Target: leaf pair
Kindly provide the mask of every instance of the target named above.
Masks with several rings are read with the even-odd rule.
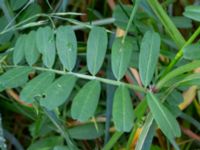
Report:
[[[31,31],[30,33],[26,35],[22,35],[18,38],[14,48],[13,58],[13,62],[16,66],[19,63],[25,58],[28,64],[31,66],[38,60],[39,56],[40,55],[38,49],[37,51],[36,42],[36,33],[35,31]]]
[[[48,72],[44,72],[39,75],[26,84],[24,88],[22,90],[20,94],[20,98],[24,101],[28,103],[32,103],[36,100],[38,100],[42,106],[46,107],[47,109],[52,110],[59,106],[65,102],[69,96],[75,84],[76,80],[77,79],[73,76],[69,75],[64,75],[60,77],[54,81],[55,76],[54,73]]]
[[[93,80],[95,81],[90,81],[85,85],[84,86],[75,97],[72,102],[71,114],[73,118],[83,122],[83,121],[87,121],[89,118],[93,116],[97,106],[101,90],[100,82]],[[123,131],[127,132],[130,131],[133,125],[134,115],[131,100],[128,89],[124,86],[119,86],[115,92],[113,108],[113,119],[115,126],[119,131]]]
[[[75,34],[73,30],[70,26],[62,26],[57,29],[56,34],[56,41],[55,43],[54,32],[51,28],[47,26],[48,27],[43,27],[39,28],[37,31],[31,31],[29,34],[20,36],[15,45],[13,56],[13,61],[15,65],[16,65],[22,61],[25,56],[27,62],[31,67],[38,60],[40,52],[42,54],[42,58],[43,62],[46,67],[50,68],[54,65],[56,54],[56,46],[57,48],[59,57],[61,62],[66,69],[70,71],[74,68],[76,62],[77,48],[77,42]]]

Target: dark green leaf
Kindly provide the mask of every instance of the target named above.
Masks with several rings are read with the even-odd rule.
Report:
[[[46,26],[48,27],[43,27],[42,29],[42,27],[37,30],[36,37],[36,44],[38,51],[42,53],[43,57],[42,58],[45,65],[46,66],[50,68],[53,66],[55,59],[56,53],[55,46],[54,35],[53,31],[50,27]]]
[[[183,102],[183,98],[182,94],[175,89],[174,89],[170,95],[168,96],[167,101],[169,104],[177,106],[182,102]]]
[[[189,45],[183,48],[183,57],[186,59],[193,60],[200,59],[200,43],[198,42],[199,43]]]
[[[89,37],[87,43],[87,64],[89,71],[92,75],[94,75],[98,72],[101,67],[103,63],[104,58],[106,53],[107,45],[108,42],[106,30],[104,28],[100,27],[93,27],[90,32],[89,35]]]
[[[181,134],[180,128],[178,123],[175,118],[163,104],[152,94],[154,93],[148,92],[147,97],[147,101],[154,118],[156,122],[165,135],[167,136],[169,140],[173,140],[175,136],[176,137],[179,137]]]
[[[12,39],[13,31],[9,31],[11,32],[4,33],[4,34],[0,36],[0,43],[1,45],[5,44],[9,44],[7,43],[10,42],[11,37]],[[4,29],[8,24],[9,23],[5,16],[1,16],[3,17],[0,17],[0,31],[3,31]]]
[[[113,119],[116,129],[119,131],[129,132],[131,129],[133,125],[134,117],[133,106],[131,102],[131,100],[128,89],[124,86],[119,86],[116,91],[114,96],[113,109]]]
[[[55,150],[69,150],[71,149],[66,146],[56,146],[52,149]]]
[[[14,11],[22,7],[28,0],[10,0],[10,3],[11,7]]]
[[[36,33],[35,31],[31,31],[28,35],[25,36],[24,46],[25,56],[26,60],[31,67],[38,59],[40,54],[39,53],[39,52],[36,47]]]
[[[192,21],[189,19],[185,17],[181,16],[175,16],[171,18],[174,23],[175,24],[177,28],[192,28]]]
[[[24,58],[25,53],[24,50],[24,45],[26,40],[26,36],[25,35],[21,35],[21,37],[20,35],[16,42],[13,53],[13,63],[16,65],[21,62]]]
[[[160,48],[160,38],[159,34],[152,31],[147,31],[144,36],[142,40],[140,51],[139,60],[139,71],[142,82],[145,87],[150,84],[151,81],[157,64]]]
[[[70,26],[62,26],[58,28],[56,34],[56,43],[58,54],[59,57],[61,62],[66,69],[70,71],[72,71],[76,63],[77,49],[77,42],[75,34],[73,30]]]
[[[200,21],[200,6],[196,5],[190,5],[192,6],[187,6],[184,13],[182,14],[185,16],[191,19],[198,21]]]
[[[99,81],[93,80],[84,85],[84,86],[75,97],[73,100],[72,105],[71,112],[72,118],[76,119],[83,122],[83,121],[87,121],[88,119],[94,115],[98,102],[101,90],[101,86]]]
[[[68,75],[63,75],[52,83],[47,89],[44,93],[44,98],[40,100],[40,104],[45,107],[49,110],[52,110],[64,103],[66,101],[75,85],[76,79],[74,76]]]
[[[53,137],[48,137],[44,139],[41,139],[30,145],[27,150],[40,150],[38,149],[43,150],[52,150],[55,145],[62,145],[63,141],[63,138],[59,136],[51,136]]]
[[[112,70],[114,75],[117,80],[119,80],[123,77],[126,72],[129,65],[133,48],[133,45],[132,45],[130,40],[125,40],[125,41],[123,44],[121,38],[116,38],[114,42],[112,48],[111,56]]]
[[[19,15],[18,20],[20,22],[33,16],[42,12],[41,9],[40,5],[37,3],[31,3],[33,4],[29,5],[30,6],[26,9]],[[31,19],[29,22],[37,20],[36,16],[35,18]],[[19,0],[15,0],[17,1]]]
[[[98,127],[97,129],[93,123],[89,123],[91,124],[87,124],[74,127],[69,129],[68,132],[71,138],[77,139],[80,140],[88,140],[95,139],[103,135],[104,133],[104,129],[103,124],[97,124],[97,128]]]
[[[1,85],[4,89],[7,88],[15,88],[22,85],[26,83],[28,79],[28,75],[32,70],[32,68],[28,67],[18,67],[13,69],[12,69],[8,71],[1,76],[0,77],[0,87]]]
[[[40,98],[41,98],[43,93],[50,85],[54,79],[54,73],[49,72],[45,72],[36,77],[26,84],[22,91],[21,91],[20,95],[20,99],[28,103],[31,103],[35,101],[37,97]]]
[[[199,67],[200,65],[200,61],[194,61],[192,62],[182,66],[175,69],[169,73],[161,80],[157,83],[156,88],[159,89],[162,87],[175,77],[178,77],[176,76],[181,75],[186,72],[190,71]]]

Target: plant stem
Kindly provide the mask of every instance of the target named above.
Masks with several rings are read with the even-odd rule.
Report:
[[[122,43],[124,43],[128,33],[130,27],[132,23],[134,17],[138,8],[140,0],[136,0],[135,5],[133,8],[132,13],[131,11],[131,15],[126,28],[124,35],[122,39]]]
[[[110,150],[120,137],[122,136],[123,132],[115,132],[114,134],[109,141],[105,146],[103,149],[104,150]]]
[[[168,33],[174,41],[178,47],[179,48],[180,48],[184,45],[185,41],[184,37],[181,34],[174,24],[170,18],[167,14],[165,10],[162,7],[157,0],[148,0],[149,5],[150,5],[154,12],[161,22],[165,28]]]
[[[33,69],[41,71],[48,71],[53,72],[57,74],[65,75],[69,74],[67,75],[72,75],[76,77],[88,80],[97,80],[103,83],[109,84],[117,86],[122,85],[134,90],[137,90],[135,91],[146,93],[147,91],[148,90],[144,88],[136,85],[126,83],[119,81],[107,79],[100,77],[99,77],[83,74],[73,72],[69,72],[63,71],[52,69],[40,67],[32,67]],[[7,65],[3,65],[0,67],[9,68],[24,67],[26,66],[21,66]]]
[[[183,55],[183,49],[187,46],[193,42],[200,33],[200,25],[197,29],[189,39],[178,52],[175,57],[170,63],[165,70],[161,76],[162,79],[169,71],[171,71],[171,70],[174,66],[181,58]]]

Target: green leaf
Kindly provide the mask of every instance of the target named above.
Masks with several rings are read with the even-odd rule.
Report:
[[[189,19],[185,17],[181,16],[175,16],[171,17],[172,20],[173,21],[177,28],[192,28],[192,21]]]
[[[120,80],[125,74],[129,65],[133,48],[133,45],[132,45],[130,40],[125,40],[125,41],[123,44],[121,38],[116,38],[114,42],[112,47],[111,58],[112,70],[114,75],[117,80]]]
[[[24,58],[24,54],[25,56],[24,51],[24,46],[26,38],[26,36],[24,35],[20,35],[16,42],[13,53],[13,61],[14,65],[16,65],[20,63]]]
[[[106,53],[107,45],[108,42],[106,30],[104,28],[100,27],[93,27],[90,32],[89,35],[89,37],[87,43],[87,64],[89,71],[92,75],[95,75],[100,69],[103,63],[104,58]]]
[[[187,6],[184,13],[183,14],[184,16],[194,20],[196,21],[200,21],[200,6],[196,5],[190,5],[192,6]]]
[[[33,143],[29,146],[27,150],[40,150],[38,149],[43,150],[52,150],[55,145],[62,145],[63,142],[63,138],[60,136],[53,136],[49,137],[46,138],[42,139],[41,139]]]
[[[18,18],[18,22],[24,21],[25,20],[37,14],[43,13],[42,12],[42,10],[39,4],[39,3],[34,2],[36,3],[32,3],[28,6],[29,7],[25,9],[19,16],[20,17],[16,17]],[[36,17],[34,18],[33,18],[27,22],[32,22],[37,20],[37,17]]]
[[[151,113],[150,115],[148,115],[146,120],[142,128],[142,131],[139,137],[135,150],[149,150],[152,144],[152,142],[156,128],[156,124],[152,117]]]
[[[1,76],[0,77],[0,87],[1,85],[4,89],[7,88],[15,88],[20,86],[26,83],[28,79],[28,75],[32,70],[32,68],[30,67],[18,67],[13,69],[12,69],[8,71]]]
[[[12,41],[10,39],[12,38],[13,34],[14,31],[9,31],[11,32],[7,32],[0,36],[0,45],[2,46],[3,44],[7,44]],[[7,17],[3,16],[1,17],[0,18],[0,23],[1,21],[0,26],[0,31],[3,31],[8,24],[10,22],[5,18]],[[18,35],[18,39],[20,36],[21,35]]]
[[[58,53],[59,58],[64,67],[69,71],[72,71],[76,63],[77,51],[77,42],[75,34],[72,28],[73,27],[67,26],[62,26],[58,28],[56,32],[56,45]]]
[[[42,73],[36,77],[26,84],[22,91],[21,91],[20,95],[20,99],[28,103],[30,103],[34,102],[37,97],[40,98],[41,98],[43,93],[50,85],[53,81],[55,76],[54,73],[50,72],[46,72]]]
[[[186,72],[188,72],[197,68],[200,66],[200,61],[194,61],[192,62],[182,66],[175,69],[169,73],[162,79],[157,83],[156,88],[157,89],[159,89],[163,87],[164,85],[175,77],[179,75],[181,75]]]
[[[49,110],[52,110],[64,103],[66,101],[74,87],[76,81],[76,77],[69,75],[64,75],[62,76],[56,80],[48,87],[44,93],[44,98],[40,100],[40,104],[45,107]]]
[[[25,36],[24,46],[25,56],[26,60],[31,67],[38,59],[40,54],[36,47],[36,33],[35,31],[31,31],[28,35]]]
[[[183,48],[183,57],[186,59],[193,60],[200,59],[200,43],[198,42],[199,43],[191,44]]]
[[[114,124],[117,130],[120,131],[129,132],[133,126],[134,118],[133,106],[131,102],[131,100],[128,89],[124,86],[120,85],[116,90],[114,97],[113,108],[113,113],[112,111]]]
[[[93,123],[89,123],[91,124],[86,124],[78,126],[68,129],[68,132],[71,138],[77,139],[80,140],[90,140],[95,139],[103,135],[104,133],[104,128],[103,124],[97,124],[98,128],[97,129]]]
[[[175,89],[174,89],[171,94],[167,97],[167,102],[171,105],[177,106],[181,103],[183,102],[183,97],[181,93]]]
[[[10,0],[10,3],[11,7],[14,11],[19,9],[20,8],[24,5],[25,5],[25,3],[29,0]]]
[[[58,145],[60,146],[56,146],[52,149],[55,150],[69,150],[71,149],[66,146],[62,146]]]
[[[72,106],[71,111],[72,118],[76,119],[83,122],[88,120],[88,119],[94,115],[98,102],[100,96],[101,88],[100,82],[95,80],[91,80],[93,81],[89,81],[86,85],[85,84],[79,92],[75,97],[72,102]]]
[[[46,67],[51,68],[53,66],[55,59],[56,53],[55,46],[54,35],[53,31],[50,27],[46,26],[48,27],[42,27],[37,30],[36,35],[36,44],[38,51],[42,53],[43,56],[42,57],[44,64]]]
[[[139,71],[141,79],[142,82],[145,87],[149,85],[153,77],[157,63],[159,55],[160,47],[160,38],[159,34],[152,31],[147,31],[144,36],[142,40],[140,51],[139,60]]]
[[[176,119],[162,103],[152,94],[154,93],[148,92],[147,95],[147,101],[154,118],[159,127],[169,140],[171,141],[175,138],[173,137],[180,137],[181,133],[179,125]]]

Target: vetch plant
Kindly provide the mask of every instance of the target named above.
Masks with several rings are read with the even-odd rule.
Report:
[[[144,150],[155,149],[155,143],[159,143],[158,149],[171,149],[170,145],[175,149],[182,149],[180,142],[183,134],[182,120],[188,120],[199,130],[199,123],[193,118],[188,119],[188,116],[183,113],[183,110],[191,104],[195,96],[189,101],[185,95],[187,95],[187,91],[192,89],[193,94],[199,92],[200,76],[198,69],[200,66],[199,53],[200,47],[198,38],[200,31],[199,26],[186,40],[176,26],[175,19],[168,15],[164,8],[171,2],[161,3],[156,0],[135,0],[128,6],[124,5],[120,2],[113,11],[114,23],[118,31],[123,31],[121,36],[109,28],[101,26],[101,22],[96,25],[84,23],[73,18],[80,17],[84,14],[72,12],[68,13],[62,12],[53,12],[49,14],[38,13],[29,17],[14,25],[6,27],[0,34],[0,36],[4,36],[11,31],[14,31],[16,35],[13,48],[10,46],[1,53],[1,66],[2,74],[0,77],[0,91],[6,91],[8,95],[14,91],[15,98],[19,102],[22,110],[32,112],[29,114],[34,123],[29,127],[33,140],[31,145],[27,149],[35,149],[41,145],[42,148],[46,148],[50,142],[49,149],[86,149],[89,144],[81,144],[80,141],[97,139],[105,135],[104,145],[97,144],[94,149],[102,149],[106,150],[120,147],[128,149]],[[188,18],[181,18],[191,23],[191,19],[199,21],[200,10],[198,11],[199,6],[187,6],[183,15]],[[81,39],[75,25],[81,25],[85,34],[86,40]],[[10,3],[14,10],[22,8],[23,4],[11,1]],[[117,142],[123,135],[125,139],[119,147]],[[41,18],[36,18],[41,17],[47,19],[48,23],[41,25]],[[199,102],[196,102],[195,106],[200,108]],[[110,132],[114,132],[111,138],[109,139]],[[29,22],[35,18],[38,21]],[[96,143],[103,143],[101,140]],[[48,0],[48,6],[51,6]],[[187,24],[185,28],[189,28]]]

